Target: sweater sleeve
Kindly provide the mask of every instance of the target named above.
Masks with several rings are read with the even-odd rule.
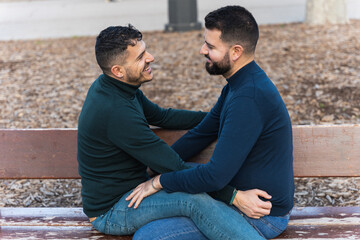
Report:
[[[110,141],[111,141],[120,149],[147,166],[160,173],[184,169],[188,168],[176,152],[169,147],[166,143],[153,133],[153,132],[149,127],[145,118],[141,114],[136,111],[136,109],[129,105],[129,106],[114,110],[109,118],[107,134]]]
[[[200,152],[217,139],[220,122],[220,116],[221,110],[223,103],[223,94],[221,94],[217,102],[211,110],[206,116],[201,123],[194,128],[189,131],[172,145],[172,147],[180,156],[184,161],[186,161]]]
[[[144,114],[149,124],[160,127],[170,129],[182,129],[186,130],[194,127],[201,122],[204,117],[206,116],[206,112],[175,109],[170,108],[166,109],[160,107],[146,98],[140,90],[139,93],[139,97],[141,102],[142,102]]]
[[[260,134],[263,125],[261,116],[256,104],[252,98],[246,97],[237,97],[231,101],[225,113],[225,118],[218,141],[211,159],[207,164],[200,165],[195,168],[174,172],[162,174],[160,180],[162,185],[167,192],[174,192],[179,191],[192,193],[209,192],[217,190],[222,188],[230,182],[244,163],[247,156],[256,142]]]
[[[181,158],[185,161],[194,156],[205,148],[210,144],[217,139],[219,124],[218,104],[216,104],[212,110],[211,110],[200,124],[193,129],[189,131],[182,137],[176,142],[171,147],[179,154]],[[207,193],[216,199],[224,202],[228,204],[230,203],[235,188],[230,186],[226,186],[219,191],[209,192]]]

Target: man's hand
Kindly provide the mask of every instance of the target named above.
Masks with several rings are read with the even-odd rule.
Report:
[[[268,214],[269,216],[272,205],[270,201],[263,201],[258,197],[262,197],[266,199],[271,199],[271,196],[264,191],[257,189],[251,189],[253,190],[241,191],[238,190],[234,200],[233,203],[234,206],[251,218],[258,219]]]
[[[157,176],[137,186],[133,191],[126,199],[126,201],[132,200],[131,201],[128,206],[129,208],[133,206],[135,202],[135,204],[134,208],[136,209],[139,205],[143,199],[161,190],[162,188],[160,181],[160,175]]]

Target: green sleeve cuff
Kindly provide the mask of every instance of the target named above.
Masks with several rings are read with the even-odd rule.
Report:
[[[234,195],[234,191],[236,191],[237,190],[233,187],[228,185],[222,189],[218,191],[212,192],[207,193],[213,198],[217,200],[221,201],[227,204],[231,205],[233,200]]]

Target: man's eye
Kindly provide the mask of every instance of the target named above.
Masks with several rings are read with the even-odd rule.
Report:
[[[146,53],[142,53],[142,54],[138,56],[137,60],[139,61],[142,60],[145,54]]]
[[[214,47],[210,45],[207,45],[208,49],[213,49]]]

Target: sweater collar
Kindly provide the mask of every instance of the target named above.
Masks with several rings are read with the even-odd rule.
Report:
[[[240,69],[234,74],[229,78],[228,78],[225,80],[229,83],[230,87],[235,87],[242,83],[246,78],[244,77],[247,72],[252,71],[255,69],[259,68],[255,61],[254,60],[244,66]]]
[[[101,74],[100,78],[105,84],[109,85],[122,92],[125,93],[126,96],[131,98],[134,97],[137,91],[141,85],[131,85],[116,79],[109,76],[105,74]]]

